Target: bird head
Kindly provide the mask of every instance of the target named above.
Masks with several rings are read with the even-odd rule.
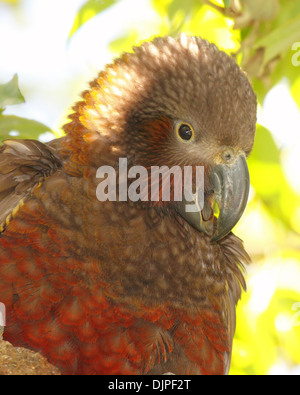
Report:
[[[97,165],[104,152],[109,152],[112,157],[127,157],[131,165],[156,166],[204,166],[204,209],[192,213],[186,212],[186,200],[174,204],[174,208],[188,223],[201,232],[209,234],[214,242],[230,232],[241,216],[246,206],[249,189],[249,176],[246,160],[253,146],[256,124],[256,97],[245,74],[241,70],[233,59],[214,45],[197,37],[189,37],[183,34],[177,39],[169,37],[157,38],[134,49],[133,53],[127,53],[106,68],[91,85],[91,89],[83,94],[84,101],[77,104],[72,120],[80,124],[80,128],[72,126],[72,122],[65,127],[70,141],[75,138],[82,140],[83,145],[77,155],[85,160]],[[219,210],[218,220],[213,213],[215,203]],[[193,198],[197,200],[197,190]]]

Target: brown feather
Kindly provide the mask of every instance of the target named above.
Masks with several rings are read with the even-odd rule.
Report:
[[[6,140],[0,150],[1,159],[0,162],[0,233],[4,231],[17,212],[19,207],[22,207],[35,188],[39,186],[46,178],[52,175],[55,171],[61,167],[61,160],[57,151],[50,147],[37,141],[31,140],[19,140]]]
[[[130,165],[204,165],[207,179],[215,156],[224,145],[229,145],[248,155],[253,146],[256,118],[256,98],[246,77],[230,57],[206,41],[196,37],[181,36],[178,40],[166,36],[145,44],[117,60],[95,79],[76,106],[65,129],[67,136],[48,144],[27,140],[7,140],[0,150],[0,219],[2,236],[0,240],[0,301],[7,305],[7,325],[5,337],[14,344],[39,350],[64,373],[125,374],[160,374],[168,372],[179,374],[225,374],[229,369],[235,324],[235,308],[245,283],[241,267],[250,261],[241,241],[232,234],[217,242],[194,228],[179,215],[172,204],[163,207],[131,202],[99,202],[95,194],[99,183],[95,173],[100,165],[110,165],[117,169],[119,157],[127,158]],[[195,129],[194,145],[183,145],[175,136],[175,124],[179,121],[189,122]]]

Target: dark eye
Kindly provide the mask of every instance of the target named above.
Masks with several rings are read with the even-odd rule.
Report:
[[[182,140],[188,141],[192,139],[194,134],[194,131],[190,124],[183,123],[178,126],[177,132],[179,136]]]

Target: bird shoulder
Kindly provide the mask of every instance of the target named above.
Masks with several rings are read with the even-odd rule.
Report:
[[[0,236],[6,229],[9,224],[26,201],[32,194],[34,190],[40,186],[46,178],[50,176],[62,166],[62,161],[54,145],[50,143],[46,144],[33,140],[10,139],[5,141],[0,148]]]

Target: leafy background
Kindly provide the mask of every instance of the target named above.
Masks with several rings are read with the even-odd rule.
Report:
[[[78,0],[71,1],[50,0],[0,0],[0,140],[13,136],[24,138],[39,138],[43,142],[62,134],[60,127],[66,120],[70,107],[87,84],[105,64],[124,51],[130,51],[132,46],[158,35],[176,35],[180,32],[201,36],[215,43],[234,57],[251,79],[259,101],[257,134],[254,149],[249,160],[252,187],[248,207],[235,232],[243,239],[254,263],[247,269],[248,292],[244,294],[237,311],[237,328],[234,344],[231,374],[300,374],[300,108],[300,2],[296,0]]]

